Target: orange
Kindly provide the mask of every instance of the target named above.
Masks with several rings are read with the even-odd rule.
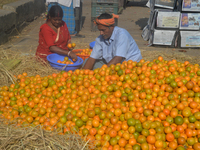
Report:
[[[175,139],[173,134],[172,133],[168,133],[166,136],[167,141],[171,142],[172,141]]]
[[[149,144],[153,144],[157,141],[156,140],[155,136],[151,135],[147,136],[147,139],[146,139]]]
[[[77,44],[73,43],[70,45],[74,48],[76,45]]]
[[[67,46],[68,48],[72,48],[72,44],[70,42]]]

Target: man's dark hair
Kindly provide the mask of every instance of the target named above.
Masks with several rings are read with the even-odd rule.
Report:
[[[97,18],[100,19],[108,19],[113,18],[111,17],[113,16],[108,13],[103,13]]]
[[[53,5],[50,9],[47,16],[47,19],[49,19],[49,17],[59,17],[63,18],[63,12],[62,8],[58,5]]]

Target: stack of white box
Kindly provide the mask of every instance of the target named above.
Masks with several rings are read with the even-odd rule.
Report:
[[[163,0],[150,0],[150,5],[149,6],[151,10],[150,19],[149,17],[148,26],[149,38],[145,38],[149,40],[149,45],[162,45],[174,47],[184,47],[182,48],[189,47],[200,47],[200,33],[199,29],[200,25],[200,2],[197,0],[179,0],[179,4],[177,0],[167,0],[169,1]]]
[[[183,0],[182,7],[181,15],[180,20],[180,37],[181,35],[180,46],[183,47],[200,47],[200,33],[199,29],[200,25],[200,1],[196,0]]]

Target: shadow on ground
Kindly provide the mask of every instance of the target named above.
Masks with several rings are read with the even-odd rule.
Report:
[[[136,24],[136,25],[140,26],[140,30],[142,30],[147,24],[147,22],[149,18],[142,18],[140,19],[135,22]]]
[[[138,1],[128,1],[126,5],[126,7],[138,6],[142,7],[146,7],[146,5],[147,1],[138,2],[140,1],[136,2]]]
[[[83,27],[85,26],[83,26],[85,22],[86,16],[82,16],[81,20],[82,19],[81,29]]]

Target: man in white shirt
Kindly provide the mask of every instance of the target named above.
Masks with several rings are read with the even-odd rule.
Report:
[[[122,28],[115,26],[114,27],[115,20],[118,16],[113,14],[111,15],[107,13],[103,13],[94,21],[97,25],[100,32],[100,36],[96,38],[96,42],[92,52],[90,56],[86,61],[83,67],[83,69],[93,69],[100,68],[103,64],[107,64],[109,66],[112,64],[123,63],[121,62],[131,60],[139,62],[142,58],[141,53],[135,41],[132,37],[128,32],[128,31]]]

